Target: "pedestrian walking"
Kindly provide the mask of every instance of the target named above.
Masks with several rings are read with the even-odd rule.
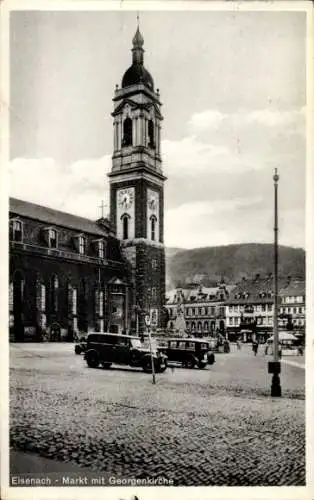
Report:
[[[265,350],[265,354],[267,357],[268,353],[269,346],[266,341]]]
[[[258,343],[255,341],[253,341],[252,345],[252,349],[254,353],[255,357],[257,355],[258,349]]]
[[[230,351],[230,344],[228,340],[226,338],[223,344],[224,353],[229,353]]]
[[[237,340],[237,350],[241,350],[241,344],[240,340]]]

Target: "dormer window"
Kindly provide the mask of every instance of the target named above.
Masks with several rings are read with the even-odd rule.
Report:
[[[93,240],[93,247],[96,254],[99,259],[105,259],[106,257],[106,241],[102,238],[98,238],[100,239]]]
[[[81,255],[85,254],[86,250],[86,240],[84,236],[82,235],[81,234],[78,238],[78,250]]]
[[[23,222],[17,219],[13,219],[11,222],[12,226],[11,224],[12,231],[11,236],[13,241],[20,242],[23,240]]]
[[[55,227],[51,227],[51,226],[43,229],[43,238],[46,244],[49,248],[57,248],[58,246],[58,231]]]
[[[105,253],[105,248],[104,241],[102,240],[98,240],[98,257],[102,259],[104,259]]]
[[[54,229],[49,229],[48,232],[48,243],[50,248],[57,248],[57,231]]]

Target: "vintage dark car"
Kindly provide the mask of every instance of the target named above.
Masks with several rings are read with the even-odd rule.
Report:
[[[159,348],[161,348],[166,355],[169,362],[171,361],[181,363],[183,367],[192,368],[197,367],[201,369],[205,368],[207,364],[210,365],[214,364],[215,360],[215,356],[208,341],[198,338],[169,338],[167,339],[159,339],[158,342]]]
[[[140,367],[146,372],[152,372],[152,358],[153,356],[154,368],[156,373],[161,373],[165,371],[167,367],[167,356],[159,349],[152,349],[152,356],[150,349],[145,346],[138,337],[134,336],[108,333],[90,333],[87,337],[87,343],[84,358],[90,368],[97,368],[100,364],[105,368],[109,368],[111,364],[126,365],[133,367]]]

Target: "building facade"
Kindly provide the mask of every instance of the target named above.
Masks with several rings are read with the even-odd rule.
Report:
[[[176,289],[167,293],[166,307],[168,312],[168,321],[167,328],[169,332],[176,333],[176,322],[178,311],[178,304],[184,308],[184,316],[186,327],[186,333],[201,337],[213,335],[219,332],[224,334],[226,325],[225,310],[225,302],[229,297],[234,286],[222,284],[218,285],[220,286],[208,288],[201,285],[196,288]]]
[[[131,328],[132,317],[130,313],[129,302],[132,298],[128,276],[128,267],[121,255],[119,242],[115,237],[108,220],[102,218],[96,222],[52,209],[15,199],[10,199],[10,272],[9,295],[10,331],[12,340],[21,341],[27,338],[39,339],[48,331],[55,329],[62,336],[72,341],[75,332],[86,332],[90,330],[103,331],[108,330],[120,333]]]
[[[235,340],[239,338],[245,342],[249,342],[253,340],[264,342],[273,334],[274,316],[274,287],[272,274],[266,277],[261,277],[258,273],[254,279],[244,279],[236,285],[225,305],[226,323],[226,334],[230,340]],[[279,278],[278,282],[279,296],[278,325],[279,329],[285,329],[289,328],[302,336],[304,336],[305,328],[305,281],[288,278]]]
[[[139,331],[145,330],[144,315],[149,316],[152,329],[162,325],[162,309],[165,303],[165,260],[164,237],[164,183],[166,178],[163,174],[160,148],[162,115],[160,110],[161,106],[159,91],[155,91],[153,78],[144,66],[144,41],[138,27],[133,40],[132,57],[132,64],[123,76],[121,87],[117,86],[113,97],[114,108],[113,113],[114,149],[112,159],[112,168],[109,174],[110,192],[110,205],[111,221],[117,236],[120,240],[123,253],[131,267],[134,296],[133,301],[138,312]]]
[[[289,280],[288,285],[280,290],[279,325],[282,328],[288,328],[293,329],[297,333],[304,337],[306,322],[305,282],[302,280]]]

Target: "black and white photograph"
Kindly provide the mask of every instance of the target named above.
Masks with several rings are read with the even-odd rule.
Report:
[[[265,3],[241,5],[230,2],[183,4],[176,2],[118,2],[108,6],[76,1],[31,4],[7,2],[8,83],[7,246],[3,260],[7,260],[7,322],[2,322],[2,341],[8,344],[8,434],[7,487],[4,498],[20,498],[43,491],[63,499],[81,487],[80,493],[115,499],[215,498],[210,487],[215,487],[254,487],[281,487],[278,492],[297,486],[294,498],[306,498],[310,481],[306,434],[306,363],[313,345],[308,333],[308,261],[310,240],[306,220],[311,204],[307,148],[309,107],[309,70],[308,55],[311,2]],[[204,487],[202,495],[187,487]]]

